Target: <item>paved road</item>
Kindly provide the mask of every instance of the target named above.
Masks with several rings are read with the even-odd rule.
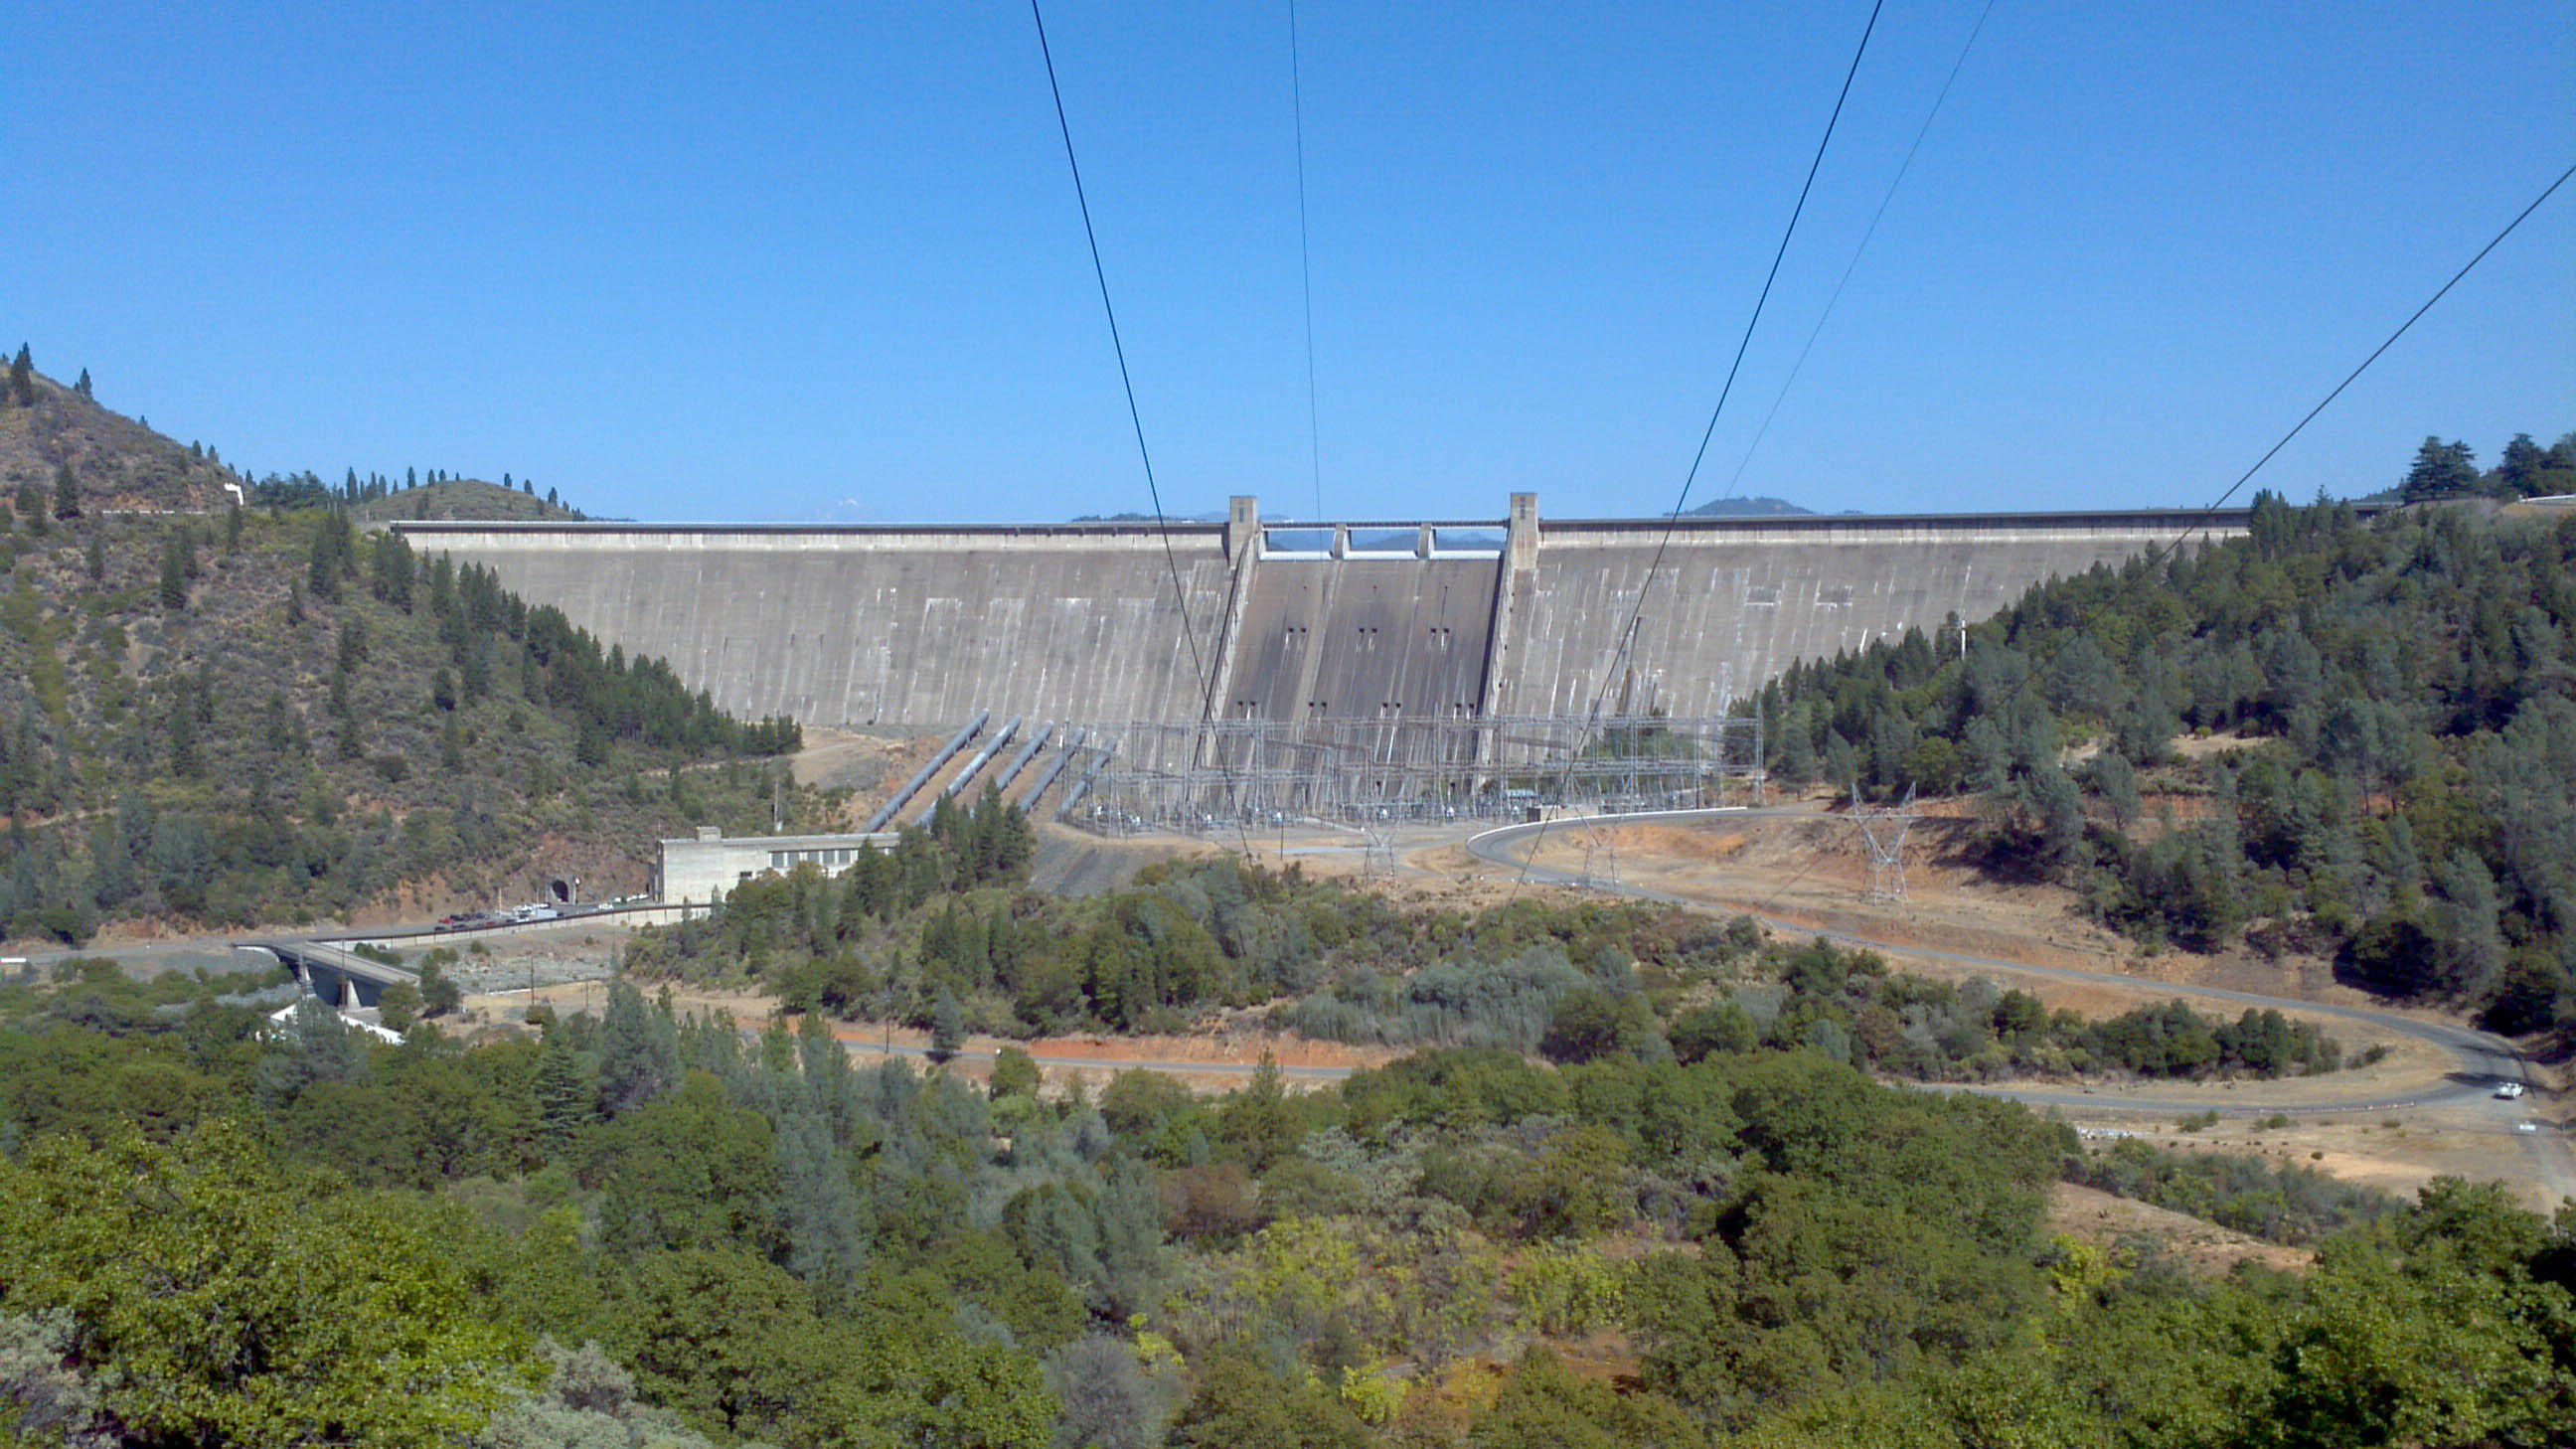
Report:
[[[148,977],[175,970],[192,971],[201,968],[216,974],[261,969],[275,964],[267,959],[237,954],[231,936],[125,944],[95,943],[86,947],[33,950],[23,953],[24,959],[44,973],[56,963],[74,957],[114,959],[132,975]]]
[[[2325,1004],[2211,988],[2174,988],[2172,994],[2353,1021],[2434,1044],[2452,1058],[2454,1067],[2444,1084],[2395,1098],[2359,1093],[2339,1101],[2290,1105],[2248,1099],[2215,1108],[2224,1115],[2245,1116],[2287,1111],[2299,1115],[2461,1105],[2489,1099],[2500,1080],[2529,1081],[2528,1063],[2510,1043],[2489,1033],[2372,1008]],[[1599,890],[1693,909],[1735,909],[1706,901],[1528,864],[1518,847],[1534,844],[1543,831],[1575,822],[1511,825],[1473,835],[1465,844],[1476,857],[1546,883]],[[2047,967],[1884,941],[1746,912],[1776,930],[1825,938],[1887,954],[1959,964],[2002,975],[2022,975],[2138,987],[2140,978],[2112,973]],[[2069,1108],[2197,1112],[2211,1103],[2072,1089],[1974,1088],[2031,1103]],[[1647,813],[1591,819],[1582,823],[1693,823],[1752,817],[1834,819],[1814,810],[1731,808]],[[2494,1130],[2511,1131],[2508,1117]]]

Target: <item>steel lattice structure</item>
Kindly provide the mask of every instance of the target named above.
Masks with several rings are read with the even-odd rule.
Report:
[[[1920,814],[1914,807],[1915,790],[1910,785],[1902,801],[1894,805],[1874,807],[1857,804],[1860,798],[1856,781],[1851,795],[1855,803],[1848,818],[1860,827],[1870,850],[1868,899],[1900,902],[1908,899],[1904,860],[1905,838]]]
[[[1095,737],[1114,734],[1122,743],[1067,818],[1097,828],[1202,830],[1297,817],[1346,822],[1468,818],[1517,818],[1551,807],[1621,810],[1666,809],[1761,800],[1764,776],[1760,720],[1750,717],[1675,719],[1641,714],[1602,718],[1463,716],[1425,719],[1222,720],[1197,724],[1138,722],[1090,727]]]

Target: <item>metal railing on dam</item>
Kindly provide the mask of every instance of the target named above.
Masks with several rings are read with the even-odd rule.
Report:
[[[1516,494],[1501,520],[1319,522],[1261,519],[1255,499],[1236,498],[1224,523],[1127,521],[981,526],[433,522],[393,524],[415,547],[490,568],[502,584],[635,654],[665,658],[682,680],[743,717],[789,715],[808,725],[953,730],[979,708],[1036,719],[1163,722],[1579,717],[1595,713],[1715,719],[1791,664],[1994,614],[2035,585],[2179,543],[2244,532],[2249,512],[2110,510],[2046,514],[1541,519],[1535,494]],[[1204,761],[1153,757],[1158,733],[1125,753],[1139,769],[1190,769]]]

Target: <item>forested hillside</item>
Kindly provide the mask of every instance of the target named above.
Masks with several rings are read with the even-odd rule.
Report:
[[[613,861],[640,884],[652,839],[699,822],[765,827],[781,782],[767,767],[678,768],[775,755],[798,743],[792,722],[740,723],[680,686],[664,665],[603,648],[550,607],[530,608],[478,568],[416,558],[398,536],[360,534],[340,511],[236,510],[193,516],[107,514],[45,497],[8,509],[0,536],[0,810],[10,821],[0,908],[7,934],[83,940],[105,920],[150,917],[216,926],[340,916],[409,891],[473,902],[528,871]]]
[[[2087,912],[2147,942],[2333,952],[2353,974],[2387,992],[2457,1001],[2502,1031],[2576,1030],[2576,516],[2519,518],[2457,506],[2412,510],[2363,523],[2338,506],[2296,508],[2260,495],[2250,536],[2041,586],[1999,617],[1968,628],[1966,656],[1917,634],[1784,676],[1759,697],[1774,777],[1788,783],[1858,781],[1865,793],[1977,791],[1984,798],[1989,866],[2073,887]]]
[[[398,1047],[369,1042],[309,1003],[277,1037],[254,1031],[277,991],[259,979],[136,983],[75,962],[53,983],[0,986],[0,1422],[25,1444],[705,1445],[1188,1446],[2147,1446],[2549,1443],[2576,1415],[2576,1216],[2524,1213],[2496,1189],[2440,1180],[2406,1209],[2338,1196],[2312,1174],[2202,1170],[2192,1158],[2083,1155],[2071,1133],[2008,1102],[1889,1089],[1811,1050],[1717,1044],[1686,1065],[1635,1040],[1560,1069],[1504,1051],[1440,1050],[1299,1097],[1272,1070],[1213,1102],[1147,1072],[1124,1073],[1097,1096],[1041,1092],[1035,1064],[1006,1051],[986,1088],[900,1065],[858,1069],[816,1014],[748,1036],[729,1021],[680,1023],[620,982],[602,1019],[545,1020],[542,1038],[460,1047],[425,1025]],[[2236,1210],[2252,1229],[2324,1244],[2309,1274],[2200,1281],[2146,1248],[2107,1253],[2041,1231],[2041,1195],[2063,1174]]]

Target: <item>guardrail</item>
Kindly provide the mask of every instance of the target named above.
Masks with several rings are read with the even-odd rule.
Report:
[[[435,925],[332,933],[308,937],[314,941],[333,945],[365,944],[382,946],[415,945],[425,940],[438,942],[489,939],[530,934],[588,924],[631,926],[670,924],[712,911],[712,903],[652,903],[584,909],[545,920],[503,922],[485,926],[439,928]]]

